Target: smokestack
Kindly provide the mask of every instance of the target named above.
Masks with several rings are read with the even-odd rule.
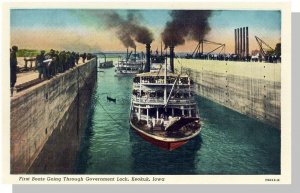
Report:
[[[127,47],[126,60],[127,62],[128,58],[128,47]]]
[[[237,55],[239,55],[240,54],[239,49],[240,49],[239,46],[239,40],[240,34],[239,33],[239,29],[235,29],[237,30]]]
[[[150,44],[146,44],[146,63],[145,67],[144,72],[150,72],[150,48],[151,48]]]
[[[245,27],[243,27],[243,57],[245,57],[245,44],[246,40],[245,33]]]
[[[248,58],[249,54],[249,40],[248,31],[248,27],[246,27],[246,55]]]
[[[242,54],[242,39],[243,37],[242,32],[242,28],[240,28],[240,43],[239,48],[240,46],[240,50],[239,53],[241,57]]]
[[[235,36],[235,54],[237,54],[237,30],[236,29],[234,30]]]
[[[170,64],[171,72],[174,73],[174,46],[170,46]]]
[[[236,29],[234,29],[234,35],[235,47],[235,55],[236,53]]]
[[[136,46],[134,49],[134,59],[136,62]]]

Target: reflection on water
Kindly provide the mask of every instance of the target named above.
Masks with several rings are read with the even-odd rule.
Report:
[[[81,145],[81,152],[77,164],[77,173],[94,174],[280,174],[280,132],[276,129],[228,109],[201,97],[196,98],[199,108],[202,121],[202,129],[201,134],[181,147],[171,152],[160,149],[143,140],[130,128],[128,120],[129,116],[130,100],[132,81],[132,77],[114,77],[114,69],[106,69],[99,73],[97,87],[93,99],[93,104],[89,116],[89,123],[87,128],[85,137]],[[117,98],[117,102],[113,103],[106,100],[107,96]]]

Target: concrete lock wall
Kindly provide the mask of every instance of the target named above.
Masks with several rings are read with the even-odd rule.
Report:
[[[26,173],[39,155],[48,140],[54,132],[64,132],[67,123],[69,123],[70,109],[80,94],[82,92],[91,91],[88,85],[93,85],[96,81],[96,59],[92,59],[84,64],[78,66],[62,74],[59,74],[51,79],[43,82],[20,93],[11,99],[11,174]],[[74,133],[78,133],[78,128],[82,122],[78,117],[72,115],[72,119],[71,123],[78,123],[71,127]],[[84,103],[87,101],[83,100],[78,103]],[[67,137],[64,143],[68,143]]]
[[[280,129],[281,111],[281,64],[270,63],[250,62],[220,61],[214,60],[177,59],[179,60],[175,60],[175,66],[178,71],[188,72],[195,83],[195,89],[197,94],[227,107],[238,112],[259,120]]]

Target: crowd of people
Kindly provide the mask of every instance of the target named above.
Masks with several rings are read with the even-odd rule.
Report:
[[[200,54],[195,54],[195,56],[188,54],[184,57],[187,59],[193,59],[212,60],[216,60],[235,61],[254,62],[258,62],[277,63],[281,63],[281,56],[279,55],[267,55],[264,57],[263,57],[259,55],[251,56],[252,55],[241,57],[237,56],[239,55],[233,54],[206,54],[198,53]]]
[[[74,66],[78,65],[80,57],[82,58],[82,62],[85,63],[85,60],[89,60],[94,57],[92,54],[88,53],[88,54],[84,53],[80,55],[81,54],[73,52],[65,51],[61,51],[61,52],[51,49],[49,53],[45,54],[44,50],[40,51],[42,52],[36,56],[36,63],[37,69],[39,73],[39,78],[49,79],[59,73],[62,73],[69,69],[74,67]]]
[[[83,53],[81,54],[73,52],[67,51],[58,51],[51,49],[47,54],[43,49],[36,57],[36,68],[39,74],[38,78],[41,79],[49,79],[59,73],[62,73],[71,68],[75,67],[79,62],[79,61],[81,57],[84,64],[86,60],[89,60],[97,56],[90,53]],[[17,66],[18,62],[17,61],[17,57],[18,47],[16,46],[12,46],[10,50],[10,79],[11,97],[13,93],[13,89],[16,83],[17,79],[17,70],[18,70]]]

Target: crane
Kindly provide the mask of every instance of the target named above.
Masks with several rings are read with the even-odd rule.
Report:
[[[257,42],[259,46],[261,55],[264,57],[265,57],[273,53],[274,53],[275,50],[271,47],[265,42],[261,39],[259,37],[255,36]],[[269,49],[264,48],[263,46],[267,47]]]
[[[206,53],[207,55],[212,53],[217,50],[220,49],[219,54],[221,54],[221,52],[225,52],[225,44],[213,42],[214,41],[205,40],[203,39],[202,41],[201,39],[193,52],[191,56],[193,57],[196,56],[196,57],[200,55],[200,54],[203,55],[204,51],[204,44],[210,44],[218,46],[214,49]]]

